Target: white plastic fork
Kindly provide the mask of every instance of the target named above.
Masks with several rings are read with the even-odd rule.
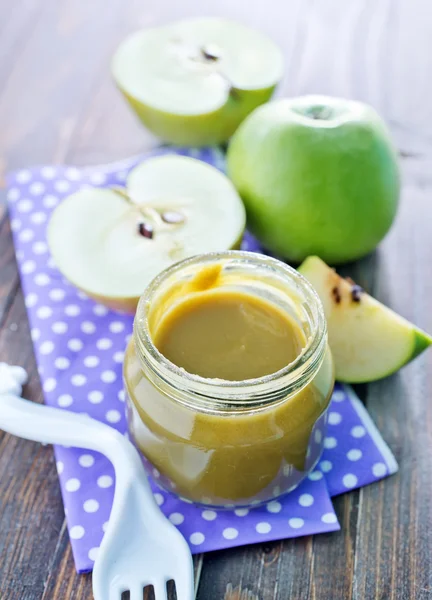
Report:
[[[153,584],[155,600],[167,600],[166,582],[172,579],[176,584],[177,600],[193,600],[194,596],[192,557],[188,545],[180,533],[161,512],[153,497],[142,462],[136,449],[127,439],[114,429],[87,416],[34,403],[12,395],[2,395],[0,399],[0,428],[9,433],[26,439],[44,443],[66,445],[98,451],[106,456],[114,466],[116,478],[114,501],[108,526],[94,565],[93,576],[93,592],[95,600],[120,600],[123,592],[130,591],[130,600],[143,600],[143,588]]]

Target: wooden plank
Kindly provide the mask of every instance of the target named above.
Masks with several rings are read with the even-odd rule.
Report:
[[[16,0],[12,3],[8,0],[4,0],[0,5],[0,14],[4,17],[0,22],[0,57],[4,58],[0,63],[0,81],[4,90],[8,77],[14,69],[30,39],[36,23],[43,18],[44,10],[48,9],[48,2],[44,2],[43,6],[38,0]],[[2,6],[2,4],[7,4],[7,6]]]
[[[11,232],[9,219],[7,217],[7,212],[5,200],[3,199],[6,194],[0,189],[0,281],[0,329],[8,310],[19,285],[19,278],[17,270]]]
[[[198,600],[270,600],[407,599],[426,600],[432,593],[431,573],[432,473],[429,457],[432,440],[432,406],[427,398],[432,382],[432,358],[430,352],[393,378],[359,389],[370,411],[401,464],[400,475],[336,500],[336,509],[343,528],[339,533],[206,554],[198,594]],[[105,2],[78,0],[19,0],[15,2],[0,0],[7,17],[0,25],[0,78],[0,155],[6,156],[8,167],[63,160],[80,163],[109,161],[147,148],[153,141],[137,123],[107,74],[110,56],[125,32],[153,22],[196,13],[197,2],[189,0],[177,5],[171,2],[150,8],[152,17],[139,0]],[[421,1],[413,11],[411,0],[400,0],[395,4],[354,1],[338,8],[337,3],[296,2],[260,7],[223,0],[211,11],[247,20],[274,34],[284,46],[289,59],[285,89],[292,93],[343,90],[376,102],[396,125],[400,140],[411,148],[413,132],[428,134],[430,106],[424,102],[418,111],[418,97],[427,98],[428,79],[423,76],[430,59],[421,40],[429,39],[428,24],[432,14]],[[10,600],[91,599],[90,577],[77,577],[74,571],[51,449],[0,435],[0,597]],[[346,269],[362,284],[407,317],[432,332],[431,287],[430,189],[416,184],[408,188],[397,225],[378,253]],[[0,218],[0,358],[27,366],[31,375],[26,395],[40,402],[41,394],[26,319],[11,247],[11,240],[3,206]],[[423,182],[430,181],[428,161],[418,171]],[[335,37],[331,28],[336,13],[339,27]],[[417,96],[419,76],[423,81],[421,95]],[[401,90],[399,81],[405,81],[406,90]],[[197,572],[202,564],[196,558]]]
[[[261,600],[272,600],[277,598],[306,599],[421,598],[429,598],[432,588],[432,556],[426,549],[431,547],[430,528],[424,525],[432,523],[432,496],[417,491],[432,489],[432,476],[427,448],[432,444],[432,408],[427,396],[432,384],[432,355],[428,353],[396,375],[381,382],[360,388],[372,416],[401,464],[401,474],[335,500],[335,505],[343,532],[316,536],[311,544],[309,539],[289,541],[271,546],[270,554],[275,556],[267,570],[264,548],[235,550],[230,553],[216,553],[206,556],[197,600],[223,595],[229,586],[236,592],[252,593]],[[425,217],[430,211],[430,188],[421,189],[413,184],[405,190],[397,223],[379,251],[353,265],[346,266],[341,272],[353,275],[363,286],[403,315],[432,332],[430,301],[432,295],[431,269],[432,243],[429,220]]]
[[[363,489],[360,508],[355,575],[357,585],[355,598],[409,598],[422,599],[430,598],[432,591],[432,556],[431,552],[432,510],[432,472],[430,460],[430,450],[432,443],[432,404],[430,400],[432,385],[432,355],[429,351],[394,376],[369,386],[367,401],[368,410],[395,454],[400,466],[398,475],[385,482]],[[406,188],[396,226],[384,244],[377,265],[378,276],[375,290],[378,297],[387,302],[403,315],[428,331],[432,331],[431,299],[432,295],[431,267],[432,243],[430,224],[430,188],[412,184]]]
[[[291,600],[306,600],[310,598],[316,600],[345,600],[350,597],[353,580],[357,517],[358,491],[335,500],[335,508],[342,526],[341,532],[269,543],[207,554],[204,558],[204,566],[198,591],[197,600],[203,600],[220,598],[226,600],[281,600],[287,598]]]
[[[59,537],[52,563],[52,567],[45,585],[41,600],[50,600],[56,598],[66,598],[75,600],[92,600],[91,574],[77,575],[74,571],[74,566],[71,548],[65,522]]]
[[[0,126],[2,133],[0,140],[0,154],[6,154],[8,168],[14,168],[18,166],[62,161],[72,139],[75,126],[79,122],[80,114],[92,93],[95,79],[101,76],[101,62],[107,53],[111,37],[117,26],[116,20],[121,12],[123,3],[119,0],[110,2],[109,11],[103,0],[69,2],[65,0],[46,0],[47,9],[42,20],[34,24],[34,29],[31,36],[7,81],[7,85],[0,98]]]
[[[49,600],[60,598],[71,600],[92,600],[91,575],[76,575],[64,515],[61,497],[52,449],[48,447],[9,436],[0,431],[0,597],[9,600]],[[29,382],[24,389],[24,396],[39,402],[43,401],[21,289],[19,289],[12,302],[0,331],[0,355],[2,360],[24,366],[29,374]],[[196,577],[199,579],[202,557],[197,555],[194,559]]]
[[[0,55],[16,53],[16,60],[7,62],[8,68],[0,67],[0,80],[3,84],[0,102],[0,155],[7,157],[7,168],[36,163],[61,161],[73,139],[73,131],[81,110],[92,93],[96,73],[102,72],[99,65],[106,53],[123,2],[110,3],[110,10],[103,1],[89,3],[79,0],[73,3],[48,0],[34,12],[31,2],[26,0],[27,12],[20,16],[21,2],[9,7],[9,23],[7,34],[0,38]],[[38,600],[42,598],[91,599],[91,577],[76,576],[65,524],[60,492],[51,449],[0,434],[0,597],[10,600]],[[14,257],[9,225],[3,201],[0,208],[0,358],[8,362],[22,365],[29,371],[30,381],[23,393],[32,400],[41,401],[42,397]]]
[[[64,517],[58,482],[51,449],[38,444],[23,441],[0,432],[0,572],[1,592],[0,596],[12,600],[25,600],[41,597],[44,589],[46,573],[49,568]],[[18,291],[7,313],[0,334],[0,357],[10,363],[24,366],[29,374],[29,383],[23,392],[38,402],[42,400],[36,365],[33,354],[22,294]]]
[[[120,43],[130,32],[142,27],[154,24],[154,18],[144,9],[141,0],[131,0],[124,4],[121,12],[118,16],[116,29],[107,41],[106,51],[101,61],[100,68],[101,75],[95,82],[92,94],[81,115],[80,122],[77,126],[73,143],[65,157],[65,161],[71,164],[99,164],[126,158],[144,151],[157,145],[158,142],[144,127],[137,119],[120,92],[116,87],[111,75],[110,65],[113,54]]]

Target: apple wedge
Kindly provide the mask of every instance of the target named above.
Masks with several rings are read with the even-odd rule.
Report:
[[[309,280],[316,290],[322,301],[328,326],[329,344],[333,355],[337,380],[350,383],[360,383],[373,381],[390,375],[412,360],[432,344],[431,337],[363,291],[358,285],[341,277],[317,256],[311,256],[306,259],[299,268],[299,272]]]
[[[58,268],[67,279],[91,297],[112,308],[133,313],[139,299],[147,285],[158,273],[174,262],[199,253],[232,249],[239,246],[245,226],[245,212],[242,202],[230,181],[214,167],[195,159],[171,155],[150,159],[140,164],[130,172],[124,189],[85,189],[66,198],[54,211],[48,226],[47,237],[51,253]]]
[[[137,115],[147,128],[160,138],[174,144],[198,146],[222,143],[230,137],[244,118],[258,106],[268,101],[283,73],[283,60],[281,51],[270,39],[258,32],[243,25],[225,19],[201,17],[178,21],[168,25],[139,31],[127,37],[119,46],[112,60],[112,74],[117,85]]]

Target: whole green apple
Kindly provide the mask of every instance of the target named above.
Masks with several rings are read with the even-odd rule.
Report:
[[[229,139],[243,119],[257,107],[270,99],[283,74],[283,60],[281,51],[269,38],[254,30],[226,19],[202,17],[179,21],[163,26],[136,32],[125,39],[120,45],[113,58],[112,67],[113,76],[119,88],[139,118],[149,130],[164,140],[175,144],[195,146],[218,144]]]
[[[383,121],[372,108],[359,102],[322,96],[306,96],[297,98],[279,100],[258,108],[242,124],[230,142],[227,159],[228,173],[245,203],[249,228],[264,246],[279,256],[296,263],[311,254],[317,255],[330,264],[339,264],[360,258],[374,249],[390,228],[397,211],[399,192],[399,172],[396,152]]]

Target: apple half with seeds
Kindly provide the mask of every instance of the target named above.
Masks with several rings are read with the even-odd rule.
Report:
[[[175,22],[165,26],[138,31],[125,39],[120,45],[112,60],[112,72],[115,82],[145,126],[157,136],[170,143],[194,146],[219,144],[229,139],[243,119],[257,107],[270,99],[283,73],[283,58],[280,49],[264,35],[241,24],[220,18],[194,18]]]
[[[337,380],[350,383],[361,383],[374,381],[392,374],[416,357],[432,343],[432,338],[427,334],[366,293],[351,280],[342,278],[319,258],[314,255],[306,259],[298,269],[301,274],[307,278],[314,287],[322,301],[328,326],[329,344],[333,355]]]
[[[169,155],[150,159],[140,164],[131,171],[127,179],[125,188],[89,188],[70,195],[54,210],[48,226],[47,237],[51,253],[57,266],[65,278],[91,297],[111,308],[134,313],[139,299],[147,285],[158,273],[173,263],[196,254],[238,248],[245,228],[245,211],[239,196],[230,181],[215,168],[201,161],[185,157]]]

